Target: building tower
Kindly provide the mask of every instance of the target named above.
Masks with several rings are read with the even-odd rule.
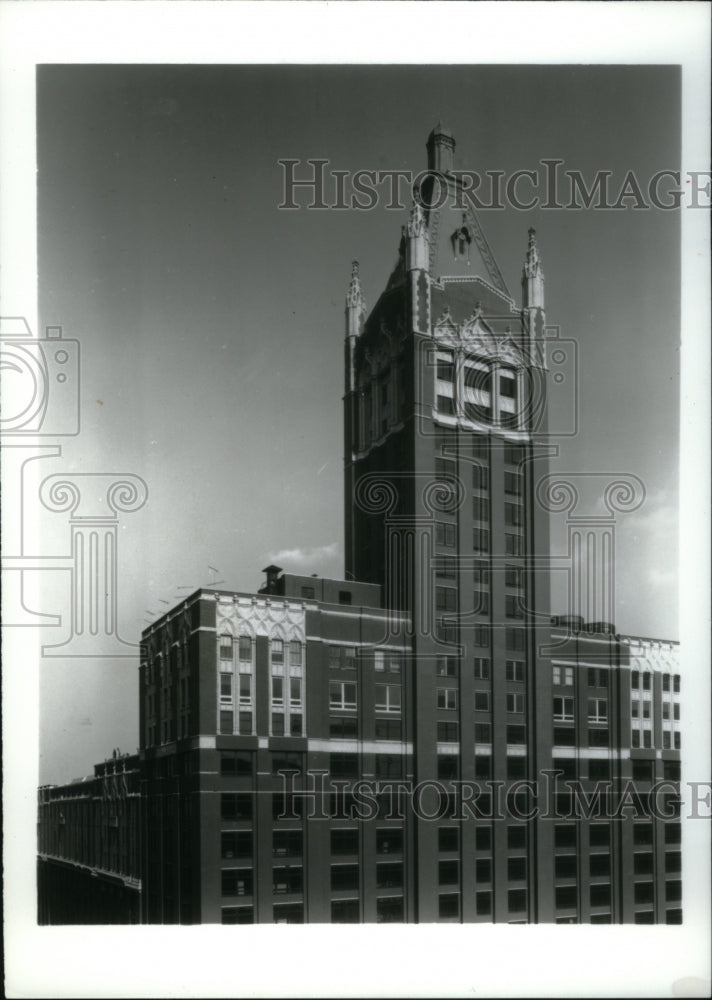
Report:
[[[382,584],[387,606],[409,612],[413,626],[415,712],[412,719],[416,782],[436,777],[466,781],[491,778],[506,784],[530,777],[551,765],[551,663],[541,664],[539,651],[549,638],[549,584],[545,561],[549,548],[547,517],[533,500],[537,481],[548,469],[542,441],[546,431],[544,278],[534,230],[530,230],[523,271],[521,306],[510,295],[475,213],[452,170],[455,140],[440,123],[427,140],[429,180],[417,193],[400,243],[398,263],[360,332],[348,309],[345,425],[346,577]],[[469,920],[551,920],[550,851],[542,849],[548,830],[524,823],[511,836],[520,860],[512,866],[506,840],[492,838],[489,823],[442,822],[417,823],[419,921],[448,916]],[[454,862],[452,892],[437,884],[439,847],[446,843],[459,845],[440,860]],[[533,865],[540,866],[527,892],[522,881],[511,881],[513,894],[491,893],[491,885],[508,883],[508,867],[523,874]],[[481,881],[482,891],[458,892]],[[491,881],[475,878],[490,869]],[[550,884],[539,899],[536,886]]]

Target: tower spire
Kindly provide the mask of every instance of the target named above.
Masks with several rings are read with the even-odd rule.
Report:
[[[533,227],[528,230],[528,246],[524,261],[522,279],[522,305],[525,310],[535,308],[544,309],[544,274],[536,240],[536,231]]]

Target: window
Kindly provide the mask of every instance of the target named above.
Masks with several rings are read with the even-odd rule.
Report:
[[[252,775],[252,751],[222,751],[220,757],[220,773],[223,775]]]
[[[457,827],[441,827],[438,831],[438,848],[440,852],[445,853],[459,850],[459,831]]]
[[[222,793],[220,798],[221,808],[221,819],[228,820],[244,821],[252,819],[252,794],[248,792],[244,793]]]
[[[673,689],[674,693],[680,693],[680,675],[675,674],[673,678]]]
[[[347,778],[358,777],[359,773],[359,756],[356,754],[338,753],[331,753],[329,756],[329,769],[333,778]]]
[[[678,750],[681,748],[681,738],[679,732],[675,732],[674,737],[674,748]]]
[[[641,823],[639,822],[634,824],[633,829],[633,842],[635,846],[648,845],[652,845],[653,841],[653,832],[652,823],[647,822]]]
[[[515,526],[521,525],[523,522],[523,506],[516,503],[505,502],[504,507],[504,519],[506,525]]]
[[[246,924],[250,924],[254,923],[254,915],[252,906],[241,906],[237,907],[226,907],[221,910],[221,922],[223,925]]]
[[[436,697],[436,704],[438,709],[449,710],[457,710],[457,690],[454,688],[437,688]]]
[[[527,770],[527,758],[523,756],[507,756],[507,778],[511,780],[525,779]]]
[[[651,744],[652,738],[650,730],[644,730],[643,735],[643,748],[651,748]]]
[[[457,567],[456,558],[453,556],[444,556],[437,559],[435,571],[437,576],[441,578],[455,579],[457,575]]]
[[[591,854],[589,857],[589,870],[591,876],[610,876],[610,854],[605,853],[603,854]]]
[[[667,822],[664,824],[665,832],[665,845],[676,844],[681,844],[681,823],[675,823]]]
[[[679,902],[682,897],[682,885],[681,881],[667,881],[665,887],[665,898],[666,902]]]
[[[444,755],[442,754],[437,756],[437,776],[439,780],[452,780],[458,778],[458,756],[451,754]]]
[[[457,742],[459,737],[458,732],[458,722],[437,722],[437,742]]]
[[[354,855],[358,854],[359,846],[359,833],[358,829],[332,829],[330,836],[330,845],[332,854],[341,855]]]
[[[445,619],[439,618],[436,622],[435,630],[437,639],[442,642],[451,644],[457,642],[457,630],[456,626],[446,623]]]
[[[578,867],[577,855],[573,854],[564,854],[555,856],[555,877],[558,879],[569,879],[577,877]]]
[[[474,660],[474,675],[476,679],[486,680],[490,680],[490,662],[489,658],[476,657]]]
[[[508,892],[508,907],[509,913],[517,913],[526,911],[527,899],[527,894],[525,889],[510,889]]]
[[[487,744],[491,743],[491,728],[489,723],[476,723],[474,729],[475,741],[476,743]]]
[[[329,681],[329,706],[331,710],[355,711],[357,707],[357,686],[354,682]]]
[[[301,596],[306,599],[314,599],[315,595],[315,588],[311,586],[301,586]]]
[[[272,764],[271,770],[273,775],[277,775],[283,771],[302,773],[303,768],[302,763],[302,754],[294,751],[272,751],[270,755]]]
[[[507,843],[508,849],[522,849],[526,848],[527,834],[526,826],[521,825],[507,827]]]
[[[446,861],[440,861],[438,870],[439,882],[439,886],[456,885],[459,881],[459,862],[456,860],[448,860]]]
[[[504,462],[511,465],[518,465],[525,459],[525,450],[523,446],[517,445],[507,445],[504,449]]]
[[[222,672],[220,675],[220,694],[221,700],[226,700],[231,701],[233,689],[233,674]]]
[[[508,880],[513,881],[522,880],[526,878],[526,857],[510,857],[507,862],[508,872]]]
[[[352,594],[350,591],[340,590],[339,593],[339,604],[346,605],[350,605],[352,602]]]
[[[297,857],[302,855],[302,830],[282,830],[273,832],[273,855],[277,857],[292,856]]]
[[[485,553],[489,552],[489,531],[484,528],[473,528],[473,551],[479,553]]]
[[[271,645],[271,660],[272,664],[283,664],[284,660],[284,644],[282,640],[277,639],[273,639]]]
[[[564,780],[575,780],[577,775],[577,763],[575,758],[561,758],[553,757],[552,764],[553,769],[562,772],[561,778]]]
[[[598,885],[591,885],[590,890],[590,903],[592,907],[606,907],[610,908],[611,902],[611,888],[610,884],[602,884]]]
[[[482,883],[486,883],[491,881],[491,858],[480,858],[476,860],[476,881]]]
[[[677,852],[667,852],[665,856],[665,873],[677,873],[681,872],[681,854],[678,850]]]
[[[574,701],[573,697],[554,697],[553,702],[553,718],[557,721],[574,721]]]
[[[301,866],[295,866],[294,865],[275,867],[273,870],[273,894],[286,894],[290,893],[301,892],[303,888],[303,870]]]
[[[445,547],[455,547],[456,543],[456,528],[454,524],[439,522],[436,525],[436,544]]]
[[[283,693],[284,683],[282,676],[272,676],[272,707],[282,707],[284,704],[284,697]]]
[[[506,472],[504,474],[504,490],[506,494],[521,496],[523,488],[523,478],[520,473]]]
[[[473,520],[487,522],[489,519],[489,501],[486,497],[475,496],[473,499]]]
[[[454,588],[436,587],[436,610],[457,611],[457,592]]]
[[[438,676],[447,676],[452,677],[456,676],[457,670],[457,660],[455,657],[439,656],[436,661],[436,672]]]
[[[576,847],[576,826],[572,824],[560,824],[555,826],[554,833],[554,839],[555,847]]]
[[[253,873],[251,869],[232,869],[221,871],[221,896],[252,895],[253,877]]]
[[[636,699],[632,699],[631,704],[631,715],[633,719],[639,718],[640,712],[640,702]]]
[[[505,585],[508,587],[521,589],[523,585],[523,570],[521,567],[511,566],[505,566]]]
[[[359,865],[332,865],[330,873],[331,876],[330,881],[331,890],[358,890],[359,886]]]
[[[403,847],[403,829],[391,828],[376,830],[376,850],[378,854],[385,854],[402,852]]]
[[[589,779],[596,781],[604,781],[610,779],[610,761],[606,759],[591,759],[589,762]]]
[[[642,676],[643,684],[643,690],[650,690],[651,686],[651,674],[648,672],[644,672]]]
[[[654,762],[649,760],[632,760],[632,776],[634,781],[638,782],[653,781]]]
[[[663,761],[663,776],[665,780],[679,781],[681,776],[681,766],[679,761]]]
[[[458,918],[460,913],[460,899],[459,894],[455,893],[439,894],[439,918]],[[447,884],[441,882],[440,884]]]
[[[401,888],[403,884],[403,866],[402,862],[389,862],[385,863],[377,863],[376,870],[377,888]]]
[[[490,754],[477,754],[475,757],[475,778],[478,780],[490,780],[492,773],[492,759]]]
[[[357,734],[357,719],[354,717],[344,717],[338,717],[330,718],[329,723],[329,735],[334,738],[345,739],[356,738]]]
[[[591,824],[589,831],[589,841],[591,847],[599,847],[610,846],[610,826],[607,824]]]
[[[490,709],[490,691],[475,691],[474,698],[474,705],[475,711],[481,711],[488,712]]]
[[[649,719],[651,712],[651,705],[650,701],[643,701],[642,706],[642,710],[643,710],[642,714],[644,719]]]
[[[608,705],[607,698],[588,698],[588,721],[606,723],[608,718],[607,705]]]
[[[400,720],[395,720],[377,719],[375,726],[375,735],[377,739],[396,741],[401,740],[401,724]]]
[[[644,853],[634,853],[634,872],[636,875],[641,874],[653,874],[653,854],[646,852]]]
[[[401,686],[394,684],[375,684],[375,707],[377,711],[396,713],[400,713],[401,707]]]
[[[489,851],[491,848],[491,830],[490,826],[478,826],[475,831],[475,849],[478,851]]]
[[[471,631],[473,644],[480,647],[489,646],[490,640],[490,632],[488,626],[474,626]]]
[[[516,660],[506,660],[506,680],[512,682],[522,682],[524,678],[524,663]]]
[[[520,693],[507,693],[506,700],[507,698],[507,712],[521,714],[524,710],[524,695]]]
[[[452,355],[440,356],[437,359],[437,378],[441,380],[452,382],[454,378],[454,367]]]
[[[388,897],[386,898],[380,898],[376,900],[377,911],[376,918],[377,922],[403,922],[404,918],[404,914],[403,901],[402,897]]]
[[[680,706],[678,702],[673,705],[673,717],[677,722],[680,718]]]
[[[510,651],[521,651],[525,649],[526,643],[526,634],[523,629],[515,628],[505,628],[505,637],[506,649]]]
[[[572,667],[567,667],[553,666],[553,684],[556,685],[572,686],[574,681]]]
[[[492,896],[491,892],[476,892],[476,913],[480,916],[490,915],[492,907]]]
[[[521,536],[517,534],[505,533],[505,552],[507,555],[520,556],[523,554],[523,541]]]
[[[375,757],[375,775],[377,779],[384,779],[401,778],[403,775],[403,762],[401,754],[377,754]]]
[[[473,489],[478,489],[486,492],[489,488],[489,470],[485,465],[475,464],[472,469],[472,483]]]
[[[221,660],[232,660],[233,654],[233,640],[231,635],[225,633],[220,636],[219,643],[219,654]]]
[[[526,743],[526,727],[522,725],[508,725],[506,728],[506,739],[508,744],[520,745]]]
[[[607,729],[590,729],[588,734],[589,746],[593,747],[606,748],[609,746],[609,730]]]
[[[631,670],[631,687],[636,689],[639,688],[640,682],[640,674],[638,670]]]
[[[234,730],[234,714],[232,710],[221,710],[219,714],[220,718],[219,724],[220,726],[220,733],[223,735],[232,735]]]
[[[576,908],[578,895],[576,884],[567,886],[557,886],[555,890],[555,904],[558,909],[567,909]]]
[[[221,855],[223,859],[252,857],[252,832],[244,832],[230,831],[221,833]]]
[[[631,744],[632,748],[636,749],[640,747],[640,730],[633,730],[631,734]]]
[[[250,707],[252,704],[252,675],[249,673],[239,673],[239,703],[240,707]]]
[[[664,674],[662,677],[662,690],[666,692],[670,692],[670,675]]]
[[[360,923],[360,908],[358,899],[349,899],[347,900],[335,900],[331,902],[331,923]]]
[[[505,595],[505,616],[511,618],[523,618],[524,616],[523,610],[521,604],[521,599],[519,596],[511,595]]]

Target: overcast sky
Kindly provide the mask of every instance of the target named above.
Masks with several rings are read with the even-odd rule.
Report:
[[[118,616],[123,637],[136,642],[150,610],[158,616],[186,588],[221,580],[226,588],[255,590],[268,561],[290,570],[343,575],[342,421],[344,300],[352,258],[360,259],[366,303],[373,306],[393,266],[405,211],[282,211],[282,159],[328,158],[333,170],[423,169],[428,131],[442,118],[457,138],[456,166],[481,171],[540,170],[544,158],[563,159],[563,170],[611,171],[614,192],[632,169],[645,185],[658,170],[679,168],[679,73],[675,67],[137,67],[45,66],[38,74],[39,323],[59,326],[82,343],[81,433],[48,471],[132,472],[146,479],[151,495],[144,509],[121,518]],[[482,211],[479,216],[507,284],[517,299],[528,226],[536,226],[546,279],[547,320],[579,344],[580,431],[560,444],[554,470],[636,474],[647,487],[644,507],[618,521],[616,628],[623,632],[677,638],[676,546],[680,253],[678,212],[628,209],[623,211]],[[41,671],[41,782],[61,781],[86,772],[116,746],[132,751],[138,745],[136,660],[56,661]],[[66,548],[66,520],[54,514],[45,525],[46,547]],[[49,610],[66,609],[64,591],[55,586]],[[553,524],[553,545],[561,552],[563,523]],[[564,610],[556,592],[551,610]]]

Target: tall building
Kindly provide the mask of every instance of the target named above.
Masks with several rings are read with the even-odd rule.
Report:
[[[427,140],[429,176],[401,234],[397,264],[370,314],[366,310],[358,265],[354,264],[346,302],[344,425],[345,429],[345,581],[287,574],[271,565],[257,594],[201,589],[144,630],[140,671],[141,913],[145,922],[507,922],[676,923],[681,921],[679,664],[675,642],[618,635],[613,622],[550,614],[548,511],[539,491],[548,473],[547,347],[543,265],[533,229],[525,242],[520,303],[510,294],[454,169],[455,140],[440,124]],[[45,810],[39,825],[55,821]]]

